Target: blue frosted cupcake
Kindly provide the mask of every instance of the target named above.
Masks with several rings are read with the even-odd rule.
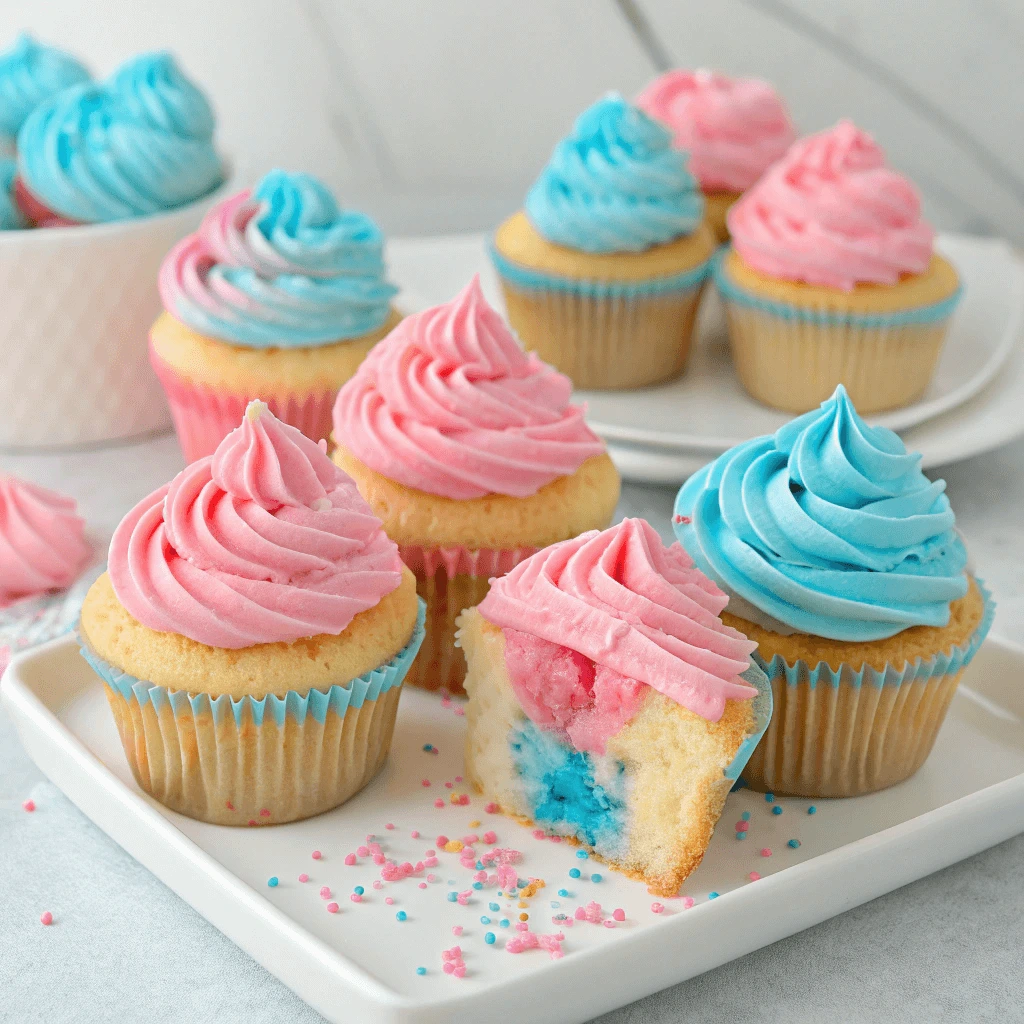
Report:
[[[687,155],[673,148],[670,132],[615,93],[595,103],[577,119],[572,133],[559,144],[526,199],[525,208],[499,226],[490,252],[502,282],[509,320],[526,347],[568,375],[577,387],[598,389],[639,387],[670,379],[684,370],[698,306],[716,239],[704,222],[704,200],[697,183],[687,168]]]
[[[731,597],[722,619],[759,643],[756,657],[773,683],[775,715],[744,773],[754,788],[805,796],[851,796],[878,790],[909,778],[926,760],[963,672],[987,634],[995,607],[988,594],[968,570],[967,552],[957,532],[943,481],[929,481],[920,470],[920,455],[908,453],[896,433],[863,423],[841,385],[831,399],[777,431],[733,448],[689,479],[678,493],[673,528],[695,563]]]

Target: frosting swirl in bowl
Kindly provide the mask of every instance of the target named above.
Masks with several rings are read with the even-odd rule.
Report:
[[[730,209],[727,220],[734,247],[746,265],[768,276],[850,291],[859,283],[894,285],[902,276],[925,272],[931,260],[935,232],[922,218],[919,194],[909,180],[886,166],[884,153],[871,137],[848,121],[841,121],[832,129],[800,140]]]
[[[91,557],[92,549],[85,537],[85,521],[75,513],[76,504],[71,498],[11,476],[0,474],[0,608],[18,599],[51,590],[69,587],[80,574]]]
[[[242,423],[221,442],[214,455],[195,462],[135,507],[119,525],[110,545],[109,574],[118,599],[136,620],[154,630],[178,633],[209,646],[232,649],[323,634],[340,634],[357,614],[373,607],[400,584],[402,565],[397,551],[349,478],[326,457],[325,450],[292,427],[275,419],[263,402],[251,402]]]
[[[369,353],[354,377],[341,388],[334,409],[335,440],[373,470],[408,487],[462,501],[494,493],[526,498],[557,478],[572,474],[589,458],[604,453],[604,445],[585,425],[582,407],[570,404],[571,382],[532,353],[526,353],[496,311],[485,300],[476,275],[454,300],[406,318]]]
[[[729,598],[695,568],[689,556],[677,543],[666,548],[653,528],[642,519],[627,519],[604,532],[592,531],[541,550],[492,583],[488,594],[478,607],[480,614],[495,625],[566,647],[631,682],[645,683],[705,719],[719,721],[727,700],[752,698],[758,692],[738,677],[750,667],[750,655],[756,644],[722,622],[719,615]]]
[[[82,223],[108,222],[159,213],[196,200],[210,192],[222,182],[222,165],[212,143],[214,115],[202,93],[184,76],[169,54],[157,53],[134,58],[103,85],[84,85],[65,90],[35,109],[25,122],[18,135],[19,176],[33,196],[62,217]]]
[[[672,133],[675,147],[690,154],[689,169],[695,175],[704,191],[724,191],[741,192],[752,186],[769,166],[784,155],[797,136],[780,96],[767,82],[755,79],[732,78],[707,71],[672,70],[658,77],[638,97],[635,103],[651,117],[666,125]]]
[[[91,77],[87,69],[73,56],[59,49],[38,43],[27,33],[21,33],[11,48],[0,55],[0,136],[15,137],[25,120],[35,107],[66,88],[89,82]]]
[[[801,632],[842,641],[868,641],[888,638],[913,625],[944,626],[949,622],[950,603],[967,593],[966,551],[954,528],[954,520],[943,481],[929,481],[920,470],[920,455],[908,453],[898,436],[885,428],[868,426],[857,414],[842,386],[820,408],[795,419],[771,436],[760,437],[733,448],[686,481],[677,498],[676,532],[698,566],[721,586],[784,625]]]
[[[538,232],[548,241],[591,253],[640,251],[693,232],[703,219],[704,199],[687,167],[687,156],[672,147],[668,131],[617,94],[611,94],[584,111],[576,121],[572,133],[557,145],[550,160],[526,197],[525,211]]]
[[[177,244],[166,257],[159,274],[160,294],[166,310],[195,331],[252,348],[313,346],[368,334],[386,323],[396,288],[385,279],[382,231],[364,214],[340,209],[328,187],[312,176],[275,170],[266,175],[253,191],[245,190],[220,204],[208,213],[198,231]]]

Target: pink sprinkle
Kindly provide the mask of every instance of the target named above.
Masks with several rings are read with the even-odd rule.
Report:
[[[247,824],[249,825],[247,826],[256,826],[257,824],[256,820],[250,818]]]
[[[380,890],[383,886],[382,880],[376,879],[371,883],[373,888],[376,890]]]
[[[583,907],[577,907],[574,915],[576,920],[586,920],[586,913]]]
[[[49,911],[44,911],[40,916],[40,921],[44,926],[48,926],[52,924],[53,920],[53,914]]]
[[[433,867],[437,866],[439,862],[436,856],[431,855],[426,858],[424,862],[425,867]]]
[[[681,514],[676,514],[674,517],[674,522],[678,524],[688,524],[692,522],[692,518]]]
[[[441,955],[442,959],[442,965],[444,973],[453,975],[456,977],[461,978],[465,976],[466,968],[463,958],[461,948],[457,945],[448,950],[443,950]]]
[[[412,830],[410,834],[411,838],[415,839],[419,839],[420,835],[419,831],[414,829],[415,830]]]
[[[463,837],[462,841],[464,845],[469,846],[479,841],[479,837],[476,833],[472,833],[468,835]]]
[[[761,857],[768,857],[772,856],[772,849],[765,847],[760,851]]]
[[[758,872],[754,871],[749,872],[749,877],[751,881],[755,881],[760,880],[761,876]]]
[[[443,834],[437,836],[435,843],[437,847],[443,849],[447,844],[449,840],[447,836]]]
[[[475,881],[485,882],[487,878],[487,872],[484,870],[480,870],[475,873],[473,877]]]
[[[320,890],[320,897],[325,900],[330,899],[331,895],[331,889],[327,886],[323,886]]]
[[[299,883],[304,883],[308,882],[309,878],[308,874],[304,872],[299,874],[298,879]]]
[[[435,882],[437,877],[437,876],[431,873],[426,876],[427,881],[430,882]]]
[[[468,794],[462,793],[457,799],[458,804],[462,806],[466,806],[470,804],[470,798]]]
[[[388,830],[394,830],[395,827],[393,823],[386,823],[385,828]]]
[[[437,798],[434,802],[435,808],[442,808],[446,805],[442,798]]]
[[[687,896],[683,898],[683,903],[684,909],[689,909],[693,907],[695,902],[694,897]]]
[[[566,917],[562,924],[563,926],[567,927],[571,927],[574,925],[574,921],[572,918]]]
[[[659,902],[653,902],[651,905],[651,912],[657,914],[661,914],[665,909],[663,905]]]
[[[394,901],[393,897],[387,896],[389,897],[385,897],[385,903],[388,905],[393,905]]]
[[[747,832],[749,828],[749,822],[740,820],[736,823],[735,828],[735,832]]]
[[[497,842],[497,837],[495,831],[489,831],[484,833],[482,838],[484,843],[488,845],[492,845]]]
[[[461,706],[457,706],[453,709],[456,716],[464,716],[465,712],[464,708]]]
[[[543,839],[546,837],[546,833],[542,830],[536,829],[532,831],[533,838],[538,839]]]
[[[380,865],[385,863],[386,857],[381,853],[375,853],[372,858],[375,865]]]
[[[355,893],[350,893],[350,900],[355,903],[359,903],[362,902],[362,895]]]
[[[418,883],[418,887],[421,889],[425,889],[427,888],[427,884],[424,880],[423,882]]]
[[[626,920],[626,915],[624,909],[620,908],[617,908],[613,911],[612,916],[616,922],[622,922]]]
[[[22,805],[23,809],[27,812],[32,812],[36,809],[36,805],[32,799],[26,799]]]
[[[426,787],[430,787],[431,783],[428,779],[424,778],[425,779],[422,779],[421,785],[426,788]]]
[[[380,844],[372,841],[372,835],[367,837],[369,852],[374,855],[382,853],[382,850]]]
[[[454,782],[459,783],[463,782],[463,777],[460,775],[456,776],[455,776]]]
[[[228,800],[225,805],[228,810],[234,811],[235,809],[233,804],[232,801]]]
[[[312,859],[316,860],[320,860],[322,857],[321,851],[315,849],[312,853]]]
[[[446,781],[444,784],[445,788],[452,789],[454,784],[450,781]]]
[[[339,905],[335,902],[329,902],[326,907],[327,912],[332,914],[336,914],[340,911]]]
[[[486,813],[497,813],[500,809],[498,804],[492,801],[487,803],[484,809]]]
[[[344,861],[345,866],[352,866],[356,865],[357,861],[356,854],[350,853],[345,856]]]
[[[516,922],[515,928],[517,931],[524,932],[529,930],[528,922]]]
[[[429,858],[435,856],[436,851],[433,849],[429,849],[425,851],[424,857]]]
[[[508,938],[504,948],[509,952],[515,954],[531,949],[543,949],[547,951],[552,959],[559,959],[564,955],[560,945],[564,940],[564,936],[561,932],[547,935],[535,933],[526,930]]]
[[[260,810],[259,815],[262,817],[269,817],[271,813],[269,809],[264,808]]]
[[[616,922],[610,918],[603,921],[603,925],[607,928],[612,928],[616,927]]]
[[[365,842],[370,845],[372,850],[373,842],[375,838],[374,833],[368,833],[365,837]]]
[[[463,926],[459,925],[454,925],[452,928],[452,932],[456,937],[460,937],[463,933]]]
[[[370,852],[369,848],[364,845],[357,847],[357,851],[358,856],[364,857],[369,856]]]
[[[562,842],[562,837],[557,835],[553,835],[549,837],[550,841],[557,844]]]

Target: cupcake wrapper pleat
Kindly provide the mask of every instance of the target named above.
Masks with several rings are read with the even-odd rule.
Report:
[[[421,601],[414,630],[408,643],[391,661],[344,685],[277,696],[234,698],[177,691],[134,678],[102,659],[82,641],[82,655],[102,679],[130,767],[140,787],[163,804],[191,817],[214,823],[239,825],[279,823],[308,817],[336,807],[365,786],[387,757],[402,684],[423,642],[426,607]]]
[[[845,663],[837,670],[822,662],[813,669],[803,660],[790,665],[778,654],[767,664],[758,658],[772,685],[775,710],[770,724],[743,772],[744,779],[755,789],[783,794],[811,797],[846,797],[877,791],[909,778],[927,759],[963,673],[989,632],[996,608],[990,594],[978,580],[986,604],[982,620],[967,643],[931,657],[879,670],[865,665],[858,670]]]
[[[460,546],[429,548],[417,545],[400,545],[400,556],[416,577],[418,594],[427,606],[426,629],[422,649],[407,678],[408,684],[430,690],[443,690],[462,695],[467,663],[462,651],[455,646],[456,619],[464,609],[477,605],[487,595],[490,578],[503,575],[538,549],[532,547],[471,550]]]

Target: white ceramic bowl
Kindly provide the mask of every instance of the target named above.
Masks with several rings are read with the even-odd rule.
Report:
[[[161,262],[174,243],[197,228],[207,208],[230,192],[230,173],[225,184],[204,198],[163,214],[106,224],[0,232],[0,448],[8,450],[55,449],[117,441],[169,428],[171,421],[164,395],[148,361],[147,332],[161,309],[156,282]]]

